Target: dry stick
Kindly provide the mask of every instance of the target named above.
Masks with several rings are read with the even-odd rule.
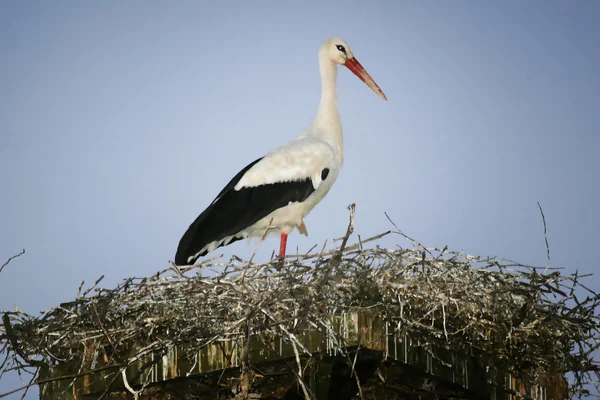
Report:
[[[322,253],[325,247],[326,241],[320,253],[318,253],[318,258],[326,254],[332,254],[339,253],[339,254],[343,253],[346,247],[348,239],[354,231],[354,227],[355,211],[356,207],[354,202],[347,207],[350,212],[349,222],[346,233],[343,237],[334,239],[334,243],[336,241],[342,240],[342,244],[338,248],[326,253]],[[306,259],[315,257],[315,254],[307,254],[302,257],[302,259]],[[316,246],[313,246],[312,250]]]
[[[354,202],[348,206],[348,210],[350,211],[348,227],[346,233],[342,239],[342,244],[337,250],[331,258],[327,264],[326,270],[324,271],[322,276],[317,284],[317,291],[321,291],[323,286],[328,279],[334,268],[341,262],[343,253],[346,249],[347,242],[350,236],[354,230],[355,210],[356,208]],[[316,266],[321,257],[322,259],[324,246],[315,263]]]
[[[169,260],[169,262],[171,265],[171,269],[180,277],[184,279],[188,279],[190,278],[186,277],[180,269],[173,261]]]
[[[364,400],[364,398],[360,380],[357,373],[356,372],[355,368],[361,346],[361,342],[362,342],[366,333],[366,330],[363,330],[362,334],[359,338],[355,355],[351,368],[351,373],[355,378],[359,392],[360,398],[362,400]],[[345,354],[348,361],[350,361],[349,358],[349,354]]]
[[[77,379],[78,378],[74,378],[64,390],[62,391],[61,396],[65,394],[67,391],[71,389],[71,388],[75,383]],[[77,372],[79,372],[78,373],[82,371],[85,365],[86,357],[84,356],[82,357],[81,358],[81,363],[79,368]],[[84,343],[82,343],[82,346],[84,349],[85,352],[86,347]]]
[[[308,350],[303,344],[299,342],[295,335],[283,326],[283,321],[277,321],[274,316],[265,309],[261,307],[260,311],[270,318],[275,322],[275,326],[276,326],[287,334],[291,341],[295,342],[303,351],[304,352],[308,354],[311,354]]]
[[[146,382],[142,383],[143,375],[146,371],[150,369],[147,375],[147,377],[152,373],[151,368],[153,368],[160,363],[160,359],[150,359],[138,367],[136,372],[133,376],[133,381],[135,382],[139,380],[141,388],[138,392],[142,395],[144,389],[148,384],[148,379],[146,379]]]
[[[361,241],[361,243],[357,243],[347,247],[343,250],[347,253],[354,250],[359,249],[361,245],[372,241],[377,240],[391,233],[391,231],[387,231],[382,233]],[[339,253],[341,246],[328,251],[320,253],[315,253],[302,257],[302,260],[308,260],[317,257],[321,256],[322,257],[331,255]]]
[[[90,298],[95,313],[96,319],[97,321],[99,326],[103,332],[109,343],[113,349],[119,360],[120,361],[122,361],[120,356],[114,343],[111,337],[106,330],[100,319],[98,311],[95,302],[93,298]]]
[[[9,264],[11,260],[12,260],[19,257],[25,253],[25,249],[21,249],[23,250],[19,253],[10,257],[0,268],[0,273],[3,269],[3,268]]]
[[[317,262],[322,259],[323,254],[327,244],[327,238],[324,242],[321,250],[317,257]]]
[[[177,267],[175,268],[179,270],[179,272],[184,273],[196,268],[201,267],[211,262],[221,258],[223,257],[223,253],[204,260],[202,262],[189,266],[185,267],[180,267],[176,265],[173,261],[169,261],[171,265]]]
[[[138,400],[139,396],[139,392],[134,390],[130,385],[127,379],[126,372],[127,368],[126,367],[121,369],[121,373],[124,385],[128,392],[132,394],[134,398],[134,400]]]
[[[296,344],[294,340],[291,341],[291,342],[294,352],[298,368],[298,372],[297,376],[298,382],[300,385],[303,391],[304,396],[306,400],[311,400],[312,398],[309,391],[304,382],[303,377],[303,371],[301,362],[298,350]]]
[[[413,246],[417,245],[417,246],[422,248],[429,254],[433,257],[432,253],[429,249],[424,247],[420,242],[408,236],[402,232],[399,228],[392,220],[387,213],[388,212],[384,212],[384,214],[388,220],[396,229],[396,233],[402,236],[408,240],[410,241]]]
[[[597,343],[589,348],[584,355],[587,357],[588,356],[593,352],[599,348],[600,348],[600,342]]]
[[[224,355],[227,360],[227,364],[223,370],[222,371],[217,382],[217,386],[221,381],[223,376],[226,370],[233,362],[233,356],[235,351],[236,351],[238,344],[238,342],[236,341],[233,348],[232,349],[231,353],[228,357],[226,352],[223,348],[221,344],[220,346],[221,350],[224,354]]]
[[[247,264],[245,269],[244,270],[241,280],[241,284],[243,285],[247,271],[251,264],[260,247],[260,246],[265,239],[271,226],[273,219],[274,218],[271,218],[264,233],[253,254]]]
[[[385,211],[384,214],[388,220],[394,227],[396,229],[396,233],[397,233],[404,237],[413,243],[413,245],[416,244],[420,246],[421,247],[423,247],[418,241],[410,237],[403,233],[397,225],[393,221]]]
[[[183,267],[179,268],[184,272],[186,272],[190,270],[204,265],[209,262],[222,257],[223,256],[222,254],[209,259],[205,260],[199,263],[195,264],[191,266],[186,266],[187,268]],[[148,279],[158,280],[161,279],[160,276],[169,271],[172,270],[172,266],[177,264],[170,260],[169,261],[170,266],[167,268],[157,272],[155,275],[149,278],[144,278],[143,277],[142,282],[144,282]],[[130,279],[134,279],[136,278],[132,278]],[[164,279],[166,278],[161,278]]]
[[[364,399],[363,393],[359,377],[355,369],[356,364],[363,339],[367,332],[367,330],[363,330],[358,342],[357,347],[352,365],[351,373],[355,378],[359,392],[360,398]],[[381,337],[375,338],[371,341],[367,343],[362,347],[368,348],[368,345],[381,339]],[[346,352],[346,358],[349,363],[350,361],[349,354]],[[371,319],[371,327],[373,322],[377,317],[373,316]]]
[[[105,275],[101,275],[94,283],[94,284],[87,289],[86,290],[83,294],[82,297],[86,297],[100,282],[104,279]]]
[[[29,385],[32,385],[35,379],[39,372],[39,366],[38,368],[34,374],[33,375],[29,383]],[[25,399],[25,397],[27,394],[30,386],[28,387],[27,387],[21,397],[21,400]]]
[[[317,247],[317,244],[315,244],[315,245],[303,254],[303,256],[305,256],[309,254],[311,254],[309,253]],[[296,255],[299,256],[299,254]],[[297,252],[298,254],[298,249]]]
[[[547,236],[547,230],[545,216],[543,212],[542,208],[539,202],[537,202],[541,215],[543,223],[544,232],[544,236],[547,253],[547,268],[543,271],[545,275],[546,271],[550,264],[550,251]]]
[[[306,392],[310,396],[311,394],[309,389],[305,387],[302,376],[294,370],[293,365],[290,364],[280,352],[269,343],[264,341],[263,338],[259,338],[264,346],[270,349],[274,353],[278,355],[280,360],[285,364],[294,375],[298,381],[301,386],[303,387],[303,391],[306,398]],[[264,376],[273,376],[288,375],[288,373],[268,373],[262,372],[257,368],[253,366],[253,370],[254,369]],[[309,397],[309,399],[314,399],[314,397]],[[297,352],[297,350],[293,345],[293,347]]]
[[[97,368],[80,373],[59,376],[59,377],[45,379],[36,381],[27,385],[25,385],[8,392],[0,394],[0,398],[5,397],[25,389],[34,385],[38,385],[69,379],[76,378],[88,375],[105,370],[123,366],[125,364],[113,364],[111,365],[105,366]]]
[[[39,385],[67,379],[76,378],[89,375],[109,369],[126,367],[138,360],[143,356],[152,351],[154,343],[151,345],[147,346],[141,350],[134,356],[130,358],[125,362],[103,366],[82,372],[78,373],[63,375],[53,378],[49,378],[36,381],[27,385],[22,386],[6,393],[0,394],[0,399],[9,395],[28,388],[33,385]],[[119,374],[115,374],[115,377],[108,386],[104,393],[100,396],[98,400],[101,400],[108,392],[112,384],[118,375]],[[32,363],[35,361],[39,363],[44,363],[34,360],[28,360]]]
[[[344,250],[347,244],[347,242],[350,236],[354,231],[354,227],[355,213],[356,208],[355,203],[353,203],[348,206],[348,210],[350,210],[349,222],[346,233],[344,237],[341,245],[338,252],[342,253]]]
[[[2,318],[5,329],[5,333],[7,338],[11,344],[15,353],[19,355],[22,359],[30,364],[30,365],[44,368],[46,365],[41,361],[33,359],[29,357],[24,353],[19,345],[16,334],[13,330],[10,320],[9,313],[5,312]]]
[[[0,381],[1,381],[3,373],[4,373],[4,368],[9,359],[10,355],[10,353],[7,349],[4,361],[0,364]],[[5,341],[4,345],[0,350],[0,354],[3,354],[6,349],[8,348],[9,344],[9,340]],[[4,338],[1,334],[0,336],[0,340],[3,340]]]
[[[103,393],[101,393],[97,400],[103,400],[106,395],[110,392],[110,388],[111,388],[113,384],[116,380],[120,374],[115,372],[110,382],[107,384],[105,389]]]

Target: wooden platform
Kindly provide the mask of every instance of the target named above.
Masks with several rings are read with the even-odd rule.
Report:
[[[150,355],[130,366],[125,372],[130,386],[137,390],[143,381],[149,386],[141,399],[211,399],[230,398],[247,388],[249,392],[261,396],[255,398],[283,399],[303,398],[303,391],[296,381],[300,367],[306,387],[320,399],[342,399],[360,398],[361,391],[365,399],[447,398],[500,399],[533,398],[543,400],[564,397],[560,388],[542,388],[529,385],[513,376],[495,377],[507,391],[487,384],[489,373],[471,354],[454,354],[444,349],[426,351],[416,338],[399,337],[392,333],[393,329],[376,315],[368,312],[361,312],[337,317],[338,339],[314,331],[306,330],[296,335],[298,341],[312,356],[307,355],[302,349],[278,337],[261,340],[251,335],[248,340],[240,339],[212,343],[195,353],[187,354],[185,345],[175,347],[165,356]],[[40,379],[48,379],[76,375],[89,370],[99,370],[92,374],[47,383],[40,387],[40,399],[96,399],[104,393],[106,398],[133,398],[126,389],[118,367],[110,367],[105,360],[92,360],[83,364],[59,364]],[[247,349],[247,373],[242,380],[244,349]],[[341,337],[345,343],[335,343]]]

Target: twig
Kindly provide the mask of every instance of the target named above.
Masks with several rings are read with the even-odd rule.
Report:
[[[303,377],[303,371],[301,362],[298,350],[296,344],[295,340],[291,340],[291,342],[294,352],[298,369],[297,378],[297,380],[302,389],[305,399],[306,400],[311,400],[312,398],[309,391],[304,382]]]
[[[46,364],[38,360],[32,358],[25,354],[19,344],[17,335],[14,331],[12,325],[10,321],[9,313],[5,312],[2,318],[5,330],[6,336],[11,344],[12,350],[22,358],[26,362],[33,366],[42,367],[46,367]]]
[[[87,296],[100,282],[104,279],[105,275],[101,275],[94,283],[94,284],[87,289],[86,290],[83,294],[83,297]],[[82,284],[83,286],[83,281]]]
[[[351,375],[354,376],[359,392],[360,400],[364,400],[364,398],[361,383],[355,368],[356,364],[361,347],[361,343],[363,342],[364,336],[366,334],[366,330],[363,330],[363,331],[360,336],[358,341],[354,359],[351,364]],[[348,355],[346,355],[346,356],[349,362],[350,361]],[[374,322],[372,318],[371,323]]]
[[[345,252],[349,252],[360,248],[361,244],[365,245],[363,244],[373,241],[377,240],[391,233],[391,231],[387,231],[380,234],[374,236],[370,238],[363,240],[359,243],[354,244],[345,248]],[[308,260],[317,257],[324,257],[336,254],[340,252],[341,246],[334,249],[319,253],[315,253],[302,257],[302,260]]]
[[[114,342],[111,337],[106,330],[101,320],[97,309],[96,304],[93,298],[90,298],[96,318],[96,320],[99,326],[110,344],[119,361],[122,361]]]
[[[321,250],[317,257],[317,260],[321,260],[323,256],[327,243],[327,238],[324,242]]]
[[[126,389],[129,393],[133,395],[134,400],[138,400],[139,396],[139,392],[133,389],[130,385],[127,378],[126,372],[127,368],[126,367],[121,369],[121,373],[123,382]]]
[[[101,393],[97,400],[102,400],[104,399],[106,395],[108,395],[111,390],[111,388],[114,383],[119,376],[119,373],[115,372],[112,377],[110,381],[110,382],[107,383],[106,386],[105,390]]]
[[[539,202],[537,202],[538,207],[540,211],[543,223],[544,232],[544,236],[547,253],[547,267],[549,267],[551,262],[550,257],[550,251],[547,236],[547,230],[545,216],[543,212],[542,208]],[[544,273],[544,275],[546,271],[545,269]]]
[[[349,222],[346,233],[343,237],[342,243],[339,249],[340,254],[344,251],[349,238],[354,231],[354,227],[355,213],[356,208],[355,203],[353,203],[348,206],[348,210],[350,211]]]
[[[415,244],[419,246],[419,247],[423,247],[418,241],[410,237],[403,233],[400,229],[393,221],[385,211],[384,214],[388,220],[396,230],[395,234],[396,233],[402,236],[411,242],[411,243],[414,247]]]
[[[89,370],[79,373],[64,375],[47,379],[37,380],[34,382],[17,388],[8,392],[0,394],[0,398],[6,397],[10,395],[26,389],[34,385],[40,385],[53,382],[80,377],[93,374],[99,372],[117,367],[120,367],[124,364],[113,364]]]
[[[33,373],[32,376],[30,380],[27,388],[25,388],[25,390],[21,397],[21,400],[25,399],[29,389],[32,385],[38,375],[39,371],[39,368],[37,368],[36,372]]]
[[[227,359],[227,363],[225,367],[222,371],[216,384],[220,384],[223,376],[226,370],[232,363],[234,352],[236,351],[238,344],[238,342],[236,341],[231,352],[231,354],[227,355],[227,354],[223,347],[221,345],[221,350],[223,353],[225,358]]]
[[[223,254],[219,254],[190,266],[176,266],[177,268],[182,274],[190,271],[190,270],[203,267],[212,262],[223,257]],[[169,261],[170,265],[175,265],[173,261]]]
[[[271,226],[273,219],[274,218],[271,218],[259,242],[245,268],[241,279],[241,284],[243,285],[247,271],[251,264],[260,247],[260,246],[265,239]]]
[[[10,257],[1,267],[0,265],[0,273],[4,268],[4,267],[8,265],[10,262],[12,260],[19,257],[25,253],[25,249],[21,249],[23,250],[19,253]]]

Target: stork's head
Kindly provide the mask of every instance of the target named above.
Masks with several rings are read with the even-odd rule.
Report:
[[[347,42],[339,38],[330,38],[322,45],[320,53],[325,56],[335,63],[346,66],[351,71],[384,100],[388,100],[383,92],[362,66],[355,57]]]
[[[348,58],[355,58],[347,42],[340,38],[330,38],[321,46],[321,51],[325,53],[329,59],[338,64],[343,65],[345,64]]]

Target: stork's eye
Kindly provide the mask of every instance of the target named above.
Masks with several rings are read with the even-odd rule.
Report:
[[[346,54],[346,50],[345,50],[344,46],[340,45],[336,45],[336,47],[337,49],[345,54]]]

